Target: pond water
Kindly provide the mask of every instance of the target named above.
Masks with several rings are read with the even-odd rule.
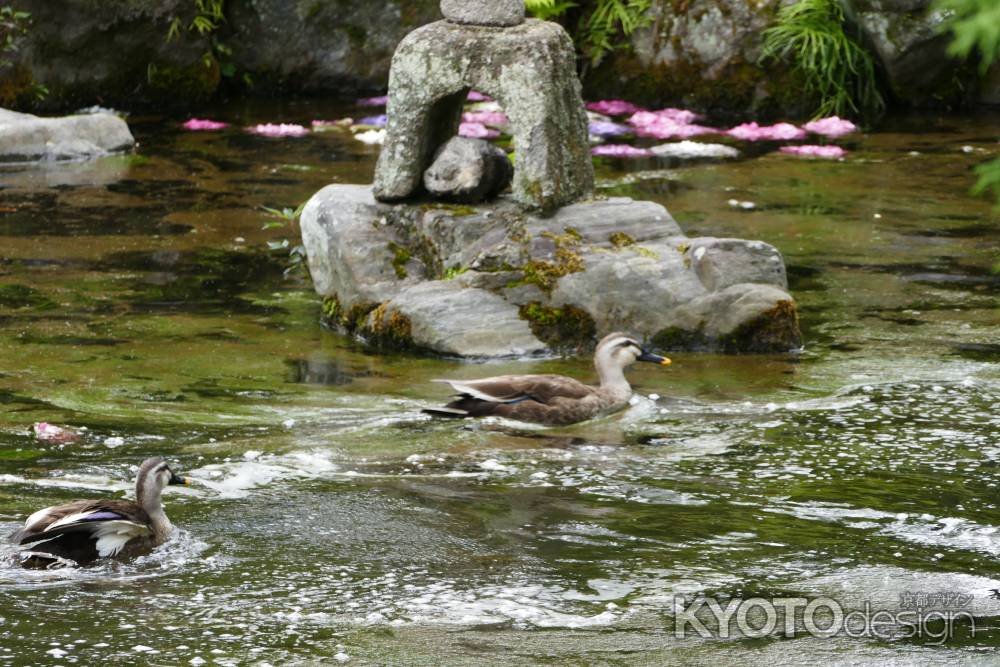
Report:
[[[282,276],[287,250],[269,251],[266,242],[297,237],[293,227],[261,229],[271,218],[259,207],[294,208],[327,182],[369,183],[378,149],[336,132],[275,140],[234,131],[185,133],[176,118],[130,117],[140,145],[136,155],[39,170],[4,169],[0,181],[0,533],[12,532],[32,510],[69,499],[127,493],[140,460],[166,454],[195,485],[166,491],[166,509],[179,530],[168,544],[136,562],[72,571],[28,572],[0,565],[0,665],[45,664],[641,664],[995,664],[999,642],[1000,532],[1000,303],[1000,225],[988,202],[968,197],[972,166],[999,152],[1000,116],[970,118],[920,117],[885,122],[878,131],[849,139],[846,162],[810,161],[768,153],[725,164],[681,165],[652,160],[598,163],[601,193],[654,199],[665,204],[689,234],[758,238],[778,247],[786,258],[807,344],[801,354],[739,357],[680,353],[669,369],[637,367],[629,373],[639,397],[628,411],[611,418],[558,429],[428,420],[418,410],[446,397],[429,379],[512,372],[557,372],[591,380],[589,360],[560,359],[482,364],[368,353],[358,344],[319,327],[320,302],[300,275]],[[898,611],[903,594],[936,591],[961,593],[966,616],[949,638],[816,638],[801,629],[760,638],[675,637],[674,595],[728,598],[819,596]],[[356,115],[360,110],[312,101],[279,105],[255,103],[218,109],[215,116],[241,125]],[[81,429],[80,443],[40,444],[29,431],[40,420]]]

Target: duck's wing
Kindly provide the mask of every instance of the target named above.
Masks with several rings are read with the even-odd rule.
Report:
[[[594,392],[594,388],[569,377],[557,375],[506,375],[474,380],[433,380],[450,385],[460,395],[492,403],[514,403],[530,400],[545,404],[561,398],[565,399],[578,400],[590,395]]]
[[[151,535],[149,515],[135,503],[113,500],[92,501],[76,501],[39,510],[28,518],[24,527],[13,536],[15,542],[26,547],[31,554],[72,560],[81,563],[100,558],[116,556],[132,539]]]

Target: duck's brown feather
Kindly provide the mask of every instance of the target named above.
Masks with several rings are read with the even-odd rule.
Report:
[[[103,524],[113,522],[149,527],[151,520],[147,512],[134,502],[115,500],[78,500],[44,509],[32,516],[36,519],[10,536],[15,543],[26,546],[33,555],[22,564],[29,567],[47,567],[57,558],[85,564],[96,560],[99,556],[95,531]],[[143,542],[142,548],[156,546],[147,535],[140,535],[129,542]],[[84,517],[61,525],[54,525],[72,516],[91,514],[91,518]]]
[[[529,399],[545,404],[550,404],[557,399],[562,398],[579,400],[596,393],[595,388],[568,377],[556,375],[536,375],[512,375],[498,376],[474,380],[439,380],[450,385],[458,392],[470,395],[485,401],[508,403]]]

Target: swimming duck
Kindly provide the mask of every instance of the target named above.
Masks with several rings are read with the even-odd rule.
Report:
[[[11,535],[13,542],[26,547],[20,554],[21,564],[26,567],[37,568],[70,565],[86,565],[98,559],[141,555],[166,541],[173,527],[165,513],[161,501],[162,492],[167,485],[189,484],[188,480],[174,473],[163,458],[147,458],[140,466],[136,481],[136,502],[117,500],[77,500],[39,510],[27,518],[24,528]]]
[[[425,413],[437,416],[458,418],[494,415],[512,419],[549,425],[566,425],[619,411],[628,404],[633,392],[622,371],[636,361],[643,361],[666,365],[670,364],[671,360],[647,351],[636,339],[617,332],[608,335],[599,342],[595,351],[594,362],[601,384],[595,387],[561,375],[504,375],[475,380],[433,380],[450,385],[458,394],[459,398],[441,408],[424,409]]]

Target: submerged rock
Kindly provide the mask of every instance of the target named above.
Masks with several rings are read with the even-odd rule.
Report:
[[[439,149],[431,165],[423,175],[424,187],[433,195],[468,203],[476,203],[492,198],[508,187],[513,176],[513,166],[503,150],[487,141],[462,137],[453,137]]]
[[[665,208],[655,203],[624,198],[585,201],[561,208],[548,218],[526,212],[507,196],[488,206],[393,205],[376,202],[369,186],[332,184],[314,195],[301,216],[302,233],[316,290],[325,298],[325,321],[381,347],[419,350],[464,357],[519,356],[592,346],[596,339],[612,330],[627,329],[669,348],[755,352],[792,350],[800,345],[796,306],[789,292],[781,253],[766,243],[735,239],[687,238]]]
[[[0,109],[0,162],[18,162],[72,160],[97,157],[134,147],[135,141],[124,120],[110,113],[100,113],[53,118],[43,118],[32,115]]]

